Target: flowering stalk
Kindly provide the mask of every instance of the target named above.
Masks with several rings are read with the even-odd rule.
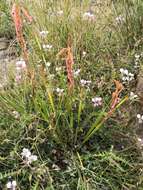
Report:
[[[63,48],[57,55],[59,58],[59,56],[63,56],[65,57],[66,65],[67,72],[68,84],[69,91],[71,92],[74,86],[74,81],[73,70],[73,66],[74,62],[73,59],[73,55],[71,45],[70,40],[68,40],[68,44],[67,48]]]
[[[108,115],[111,115],[119,101],[119,95],[124,88],[123,86],[119,81],[115,80],[114,80],[116,87],[115,93],[114,91],[112,94],[112,99],[111,103],[110,110],[108,113]]]
[[[22,7],[21,8],[18,4],[14,3],[12,7],[12,17],[15,25],[16,35],[18,41],[23,52],[24,58],[24,59],[27,65],[28,59],[28,54],[26,46],[26,44],[25,40],[23,36],[23,24],[21,16],[21,10],[25,16],[30,23],[32,22],[32,17],[28,14],[27,10]]]

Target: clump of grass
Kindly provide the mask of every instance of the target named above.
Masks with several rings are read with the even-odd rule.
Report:
[[[115,56],[121,46],[118,42],[117,37],[119,33],[112,29],[111,36],[106,34],[115,15],[109,14],[109,18],[102,18],[101,23],[96,19],[96,15],[100,17],[100,12],[97,15],[96,10],[101,11],[103,5],[98,5],[89,11],[89,1],[82,3],[72,1],[66,2],[59,1],[51,4],[50,1],[36,1],[24,5],[30,12],[35,21],[30,25],[24,24],[23,29],[25,39],[27,43],[28,59],[27,65],[31,75],[27,78],[26,71],[18,68],[22,78],[15,82],[15,74],[12,79],[0,92],[0,128],[1,126],[0,141],[1,145],[0,162],[1,171],[0,178],[4,188],[10,175],[12,179],[17,181],[17,188],[24,189],[48,189],[52,190],[57,189],[76,189],[80,190],[87,189],[111,189],[115,190],[128,189],[139,189],[142,185],[142,158],[136,144],[136,139],[132,132],[127,128],[128,116],[128,111],[126,107],[130,104],[127,96],[130,84],[125,84],[124,90],[116,64],[119,60]],[[35,161],[29,161],[31,155],[37,155]],[[112,4],[105,5],[104,9],[112,9]],[[22,151],[27,150],[24,157]],[[102,29],[103,33],[96,35]],[[119,66],[123,68],[122,61]],[[67,42],[70,35],[70,42]]]

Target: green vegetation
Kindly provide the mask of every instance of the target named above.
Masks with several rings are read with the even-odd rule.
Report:
[[[22,43],[23,37],[17,38],[17,50],[20,55],[20,61],[16,61],[16,67],[10,74],[10,80],[8,85],[1,88],[0,93],[0,180],[2,189],[7,189],[7,183],[14,180],[17,184],[15,188],[25,190],[142,190],[143,186],[142,157],[142,153],[136,135],[134,126],[138,126],[138,121],[137,114],[139,98],[129,94],[135,87],[136,82],[135,77],[138,74],[142,60],[142,43],[143,15],[142,17],[143,3],[141,0],[113,1],[103,1],[98,3],[92,3],[87,0],[83,1],[65,0],[57,1],[43,0],[27,1],[18,4],[21,11],[20,17],[23,22],[23,36],[26,42],[27,50],[24,49]],[[10,16],[11,4],[2,1],[0,9],[4,10],[6,16],[0,25],[1,31],[1,36],[6,35],[12,35],[14,39],[19,36],[15,32],[14,24]],[[33,22],[29,22],[30,14],[33,18]],[[28,11],[28,14],[24,14],[23,7]],[[8,25],[4,26],[6,21]],[[14,190],[14,187],[9,188]]]

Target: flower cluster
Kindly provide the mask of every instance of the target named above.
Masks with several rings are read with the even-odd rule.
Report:
[[[138,121],[140,124],[143,123],[143,115],[139,114],[137,114],[137,117]]]
[[[56,72],[61,72],[62,71],[62,67],[57,67],[55,68]]]
[[[21,154],[23,159],[24,158],[25,158],[26,164],[30,164],[35,161],[37,161],[37,156],[36,155],[32,155],[29,149],[23,148],[23,150]]]
[[[86,20],[94,20],[95,19],[95,15],[89,11],[87,13],[86,11],[83,15],[83,19]]]
[[[44,38],[46,37],[49,32],[47,31],[41,31],[39,32],[41,37]]]
[[[78,70],[74,71],[74,76],[75,78],[79,76],[81,70],[80,69],[76,69]]]
[[[11,178],[10,176],[8,183],[6,185],[7,189],[13,190],[17,190],[16,189],[17,184],[16,181],[11,179]]]
[[[125,18],[121,15],[117,16],[119,17],[115,17],[117,18],[115,19],[117,24],[119,24],[125,22]]]
[[[86,87],[84,86],[90,87],[88,86],[92,83],[90,82],[92,81],[88,80],[81,79],[80,82],[82,87]]]
[[[123,82],[128,82],[134,79],[134,74],[130,73],[128,73],[130,72],[126,69],[121,68],[120,70],[122,77]]]
[[[16,74],[15,81],[18,82],[21,80],[22,76],[22,70],[23,72],[26,68],[26,64],[24,60],[22,59],[16,62]]]
[[[50,67],[51,63],[50,62],[46,62],[46,65],[45,63],[46,68]]]
[[[139,62],[141,55],[137,54],[135,54],[135,63],[134,68],[138,68],[139,66]]]
[[[134,99],[138,98],[138,94],[137,96],[134,92],[130,92],[129,100],[130,98],[130,100],[134,100]]]
[[[57,10],[57,15],[59,16],[63,15],[64,11],[63,13],[63,10],[59,10],[58,12]]]
[[[42,45],[43,49],[48,50],[52,49],[53,46],[49,44],[44,44]]]
[[[92,102],[95,108],[96,107],[103,105],[102,104],[102,98],[100,97],[94,97],[93,99],[92,97]]]
[[[64,90],[65,89],[56,88],[56,91],[59,97],[60,96],[63,94]]]
[[[21,116],[20,115],[17,111],[13,111],[12,113],[15,119],[17,119]]]

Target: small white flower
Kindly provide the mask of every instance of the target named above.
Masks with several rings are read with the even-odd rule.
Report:
[[[65,91],[63,90],[65,89],[56,88],[56,91],[60,97],[63,93]]]
[[[122,77],[122,80],[125,81],[127,80],[127,77]]]
[[[142,140],[141,138],[137,138],[137,139],[140,143]]]
[[[130,97],[129,98],[130,100],[134,100],[135,99],[139,97],[135,94],[133,93],[135,92],[130,92]]]
[[[139,124],[143,123],[143,115],[139,114],[137,114],[137,116]]]
[[[74,72],[74,77],[78,77],[80,73],[81,70],[79,69],[75,71]]]
[[[7,186],[8,189],[11,189],[12,185],[13,184],[9,181],[6,186]]]
[[[127,74],[131,77],[134,77],[134,74],[131,73]]]
[[[32,162],[37,161],[37,156],[36,155],[32,155],[29,149],[23,148],[23,150],[21,154],[24,159],[25,157],[25,160],[27,164],[31,164]]]
[[[12,112],[16,120],[17,119],[18,119],[20,115],[17,111],[14,111]]]
[[[64,10],[59,10],[58,12],[57,10],[57,15],[61,16],[61,14],[62,16],[64,12],[62,11]]]
[[[29,155],[28,162],[30,164],[35,161],[37,161],[37,156],[35,155],[31,155],[30,157]]]
[[[90,19],[91,20],[95,19],[95,15],[89,12],[85,12],[83,15],[83,17],[85,20]]]
[[[86,86],[89,87],[89,85],[92,83],[90,82],[92,81],[88,80],[81,79],[80,82],[82,87]]]
[[[117,24],[119,24],[125,21],[125,19],[122,15],[118,15],[120,16],[116,17],[116,19],[115,19]]]
[[[84,51],[82,53],[83,57],[85,57],[87,53]]]
[[[86,84],[86,80],[82,79],[80,80],[81,86],[85,86]]]
[[[46,44],[48,45],[44,44],[42,45],[43,49],[48,50],[50,50],[53,46],[48,44]]]
[[[139,54],[135,54],[135,59],[138,60],[139,60],[140,56]]]
[[[26,68],[26,64],[24,60],[22,59],[16,62],[16,69],[20,68],[21,69],[25,69]]]
[[[141,115],[139,114],[137,114],[137,118],[140,119],[141,117]]]
[[[120,71],[122,76],[122,80],[125,82],[128,82],[134,79],[134,74],[130,73],[128,73],[130,72],[126,69],[121,68]]]
[[[88,80],[87,79],[86,84],[90,85],[92,83],[90,82],[92,81]]]
[[[6,185],[7,189],[15,190],[16,188],[17,183],[16,182],[14,179],[13,181],[9,181]]]
[[[124,69],[122,68],[120,68],[120,72],[123,73],[124,71]]]
[[[17,184],[15,180],[13,182],[12,180],[12,184],[15,188]]]
[[[95,107],[103,105],[102,104],[102,98],[100,97],[94,97],[93,99],[92,97],[92,102],[94,106]]]
[[[143,139],[141,138],[137,138],[137,140],[142,147],[143,145]]]
[[[22,157],[29,158],[31,155],[31,153],[29,149],[25,148],[23,148],[22,154],[21,152]]]
[[[52,168],[55,170],[60,170],[60,167],[58,165],[54,164],[53,163]]]
[[[59,72],[62,70],[62,67],[56,67],[56,71]]]
[[[41,37],[46,37],[49,32],[47,31],[41,31],[39,32]]]
[[[128,70],[126,68],[123,72],[123,74],[128,75]]]
[[[45,66],[46,64],[46,67],[50,67],[51,63],[50,62],[46,62]]]

